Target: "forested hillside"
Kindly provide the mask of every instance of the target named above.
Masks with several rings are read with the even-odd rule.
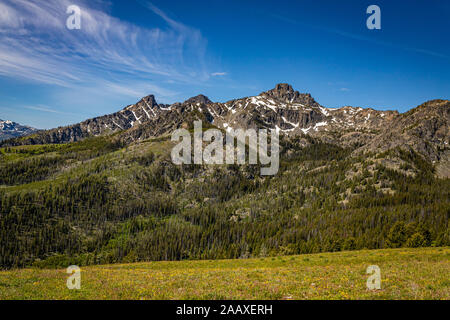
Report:
[[[0,265],[2,269],[30,266],[46,267],[160,260],[239,258],[345,250],[450,245],[450,232],[448,221],[450,210],[450,180],[437,177],[433,163],[415,151],[397,147],[381,152],[355,152],[358,146],[343,147],[309,136],[281,137],[281,168],[276,176],[261,177],[256,166],[225,165],[221,166],[191,165],[176,166],[170,160],[171,138],[164,137],[124,143],[119,133],[66,144],[7,146],[0,149]]]

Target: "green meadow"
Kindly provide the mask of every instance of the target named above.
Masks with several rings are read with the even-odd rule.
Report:
[[[393,249],[349,251],[246,259],[165,261],[89,266],[81,267],[81,290],[69,290],[65,284],[69,276],[64,269],[40,269],[36,268],[16,269],[0,272],[0,299],[175,299],[368,299],[450,299],[450,247],[439,248]],[[378,265],[381,271],[381,290],[368,290],[366,283],[370,275],[365,273],[369,265]]]

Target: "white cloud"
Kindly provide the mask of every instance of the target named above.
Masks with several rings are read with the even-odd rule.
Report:
[[[150,93],[156,94],[156,95],[164,97],[168,97],[176,95],[176,92],[163,88],[159,87],[159,86],[147,83],[134,83],[130,86],[131,85],[122,85],[117,83],[105,81],[101,83],[105,86],[104,87],[109,89],[114,92],[129,96],[138,97],[142,97]]]
[[[24,108],[31,110],[39,111],[44,112],[60,114],[72,115],[73,113],[64,112],[56,110],[55,110],[52,108],[45,106],[40,105],[36,106],[25,106]]]
[[[336,34],[343,37],[356,40],[370,42],[382,46],[390,47],[395,48],[399,48],[405,50],[419,53],[427,55],[441,58],[450,59],[450,56],[437,52],[429,50],[404,46],[399,43],[393,43],[385,41],[378,40],[372,37],[362,35],[354,33],[348,32],[333,28],[324,27],[322,26],[305,24],[302,20],[296,20],[283,16],[272,14],[271,16],[275,18],[294,25],[300,24],[315,29],[324,31],[330,33]]]
[[[204,61],[206,42],[199,31],[174,20],[150,3],[143,3],[153,17],[161,17],[169,28],[144,28],[111,16],[99,9],[93,8],[87,0],[74,1],[62,0],[3,0],[0,4],[0,75],[67,87],[95,87],[101,90],[110,90],[127,95],[148,94],[145,88],[154,89],[163,95],[172,95],[176,93],[158,87],[155,83],[169,80],[184,83],[194,83],[207,80],[209,76]],[[66,29],[67,6],[77,4],[81,9],[81,30]]]
[[[224,76],[228,74],[225,72],[215,72],[210,75],[212,76]]]

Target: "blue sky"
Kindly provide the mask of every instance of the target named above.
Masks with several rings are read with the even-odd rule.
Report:
[[[124,1],[78,0],[0,0],[0,117],[40,128],[49,128],[78,122],[88,118],[116,111],[148,94],[154,94],[158,102],[171,103],[202,93],[214,101],[225,101],[235,98],[256,95],[280,82],[290,83],[298,91],[311,93],[319,103],[327,107],[337,107],[348,105],[405,111],[429,99],[441,98],[449,99],[450,87],[450,1],[378,1],[332,1],[318,0],[236,1],[232,0],[186,1],[162,1],[130,0]],[[373,3],[381,8],[381,30],[368,30],[366,26],[366,8]],[[67,6],[75,4],[81,8],[81,30],[66,29]]]

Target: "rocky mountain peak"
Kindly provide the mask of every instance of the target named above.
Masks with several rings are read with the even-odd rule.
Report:
[[[0,118],[0,141],[3,140],[11,138],[18,137],[28,134],[30,134],[36,131],[37,130],[28,126],[24,126],[12,121],[8,120],[1,120]]]
[[[293,103],[298,103],[310,106],[314,106],[318,107],[319,105],[312,97],[310,93],[301,93],[293,89],[292,85],[285,83],[280,83],[275,86],[275,88],[265,92],[264,92],[259,95],[265,97],[275,99],[282,102]]]
[[[13,122],[9,120],[4,120],[0,119],[0,129],[6,129],[6,128],[14,125],[14,122]]]
[[[142,98],[141,101],[143,101],[151,107],[154,107],[152,106],[157,105],[157,103],[154,95],[149,95],[147,96]]]
[[[294,93],[292,86],[286,83],[280,83],[276,85],[274,89],[272,89],[273,91],[281,93]]]
[[[275,86],[275,88],[265,92],[261,93],[260,95],[269,97],[274,98],[281,101],[288,101],[290,102],[294,100],[299,96],[299,92],[294,90],[291,85],[290,85],[286,83],[280,83]]]
[[[185,101],[185,103],[191,104],[195,104],[199,103],[204,104],[209,104],[213,102],[207,97],[201,94],[198,95],[193,97],[192,97]]]

